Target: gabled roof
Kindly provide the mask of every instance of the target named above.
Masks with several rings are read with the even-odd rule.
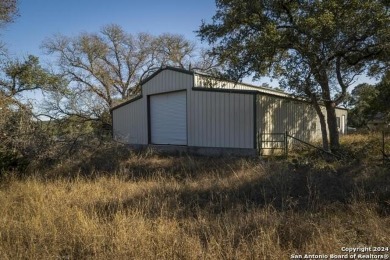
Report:
[[[112,111],[125,105],[135,101],[141,98],[142,98],[142,86],[152,79],[160,73],[165,70],[169,70],[187,74],[192,75],[194,75],[194,73],[195,72],[184,69],[175,67],[167,66],[165,66],[160,68],[149,76],[140,82],[139,84],[141,87],[141,94],[140,94],[125,101],[111,108],[110,111]]]
[[[140,83],[141,86],[152,79],[161,72],[165,70],[169,70],[178,72],[191,75],[195,75],[193,74],[196,72],[188,70],[181,68],[169,66],[164,66],[159,69],[143,80]]]
[[[220,86],[208,88],[206,86],[198,87],[192,86],[196,89],[207,89],[211,91],[217,91],[230,90],[235,92],[250,93],[259,93],[286,98],[293,99],[305,102],[309,102],[307,100],[291,95],[280,90],[259,86],[222,79],[216,77],[200,71],[192,70],[188,70],[181,68],[169,66],[164,66],[159,69],[145,79],[140,82],[141,88],[141,94],[111,108],[110,111],[112,111],[127,104],[142,98],[142,86],[163,71],[168,70],[186,74],[194,76],[202,77],[211,79],[220,84]],[[226,83],[227,84],[233,87],[226,87]]]
[[[186,69],[169,66],[164,66],[159,69],[149,76],[140,82],[141,88],[141,95],[133,98],[111,108],[111,111],[134,101],[138,99],[142,96],[142,85],[143,85],[152,79],[160,73],[165,70],[169,70],[187,74],[195,76],[206,77],[224,83],[230,83],[236,87],[231,88],[221,87],[217,87],[214,89],[232,89],[232,90],[245,92],[244,90],[256,91],[260,93],[271,94],[279,96],[288,97],[288,94],[281,91],[270,88],[267,88],[244,83],[234,82],[234,81],[216,78],[216,77],[200,71],[194,70],[186,70]]]

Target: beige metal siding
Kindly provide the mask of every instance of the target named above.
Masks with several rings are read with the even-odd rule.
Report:
[[[254,148],[254,120],[253,95],[249,94],[228,93],[204,91],[190,91],[188,101],[188,146],[213,147],[246,148]]]
[[[308,142],[312,142],[321,139],[321,128],[319,118],[313,106],[309,103],[300,101],[269,96],[259,94],[257,101],[257,129],[259,136],[263,138],[263,141],[276,140],[280,141],[283,136],[259,135],[263,133],[285,133],[286,131],[291,135],[297,138]],[[344,115],[347,121],[347,111],[342,109],[336,108],[336,116],[341,118]],[[282,145],[284,143],[262,143],[262,147],[273,147]],[[325,107],[321,107],[321,108],[326,120],[327,117]]]
[[[307,141],[314,141],[317,136],[317,128],[319,127],[317,123],[317,116],[315,110],[310,104],[298,101],[263,95],[258,95],[257,104],[257,121],[258,133],[263,139],[263,141],[278,140],[282,140],[283,136],[272,136],[267,134],[272,133],[285,133],[286,131],[291,135],[297,138]],[[272,143],[263,143],[262,147],[272,147]],[[278,145],[282,145],[282,143],[274,143],[273,146]],[[260,135],[265,133],[267,135]]]
[[[119,141],[130,144],[148,144],[147,118],[146,107],[147,106],[144,98],[142,98],[126,105],[113,110],[113,130],[114,138]]]
[[[313,141],[321,137],[320,123],[314,108],[308,103],[297,100],[282,97],[284,94],[270,90],[272,95],[263,94],[266,90],[244,85],[214,80],[209,84],[216,84],[217,88],[244,90],[256,90],[260,93],[256,95],[246,93],[191,90],[193,86],[207,88],[207,82],[202,82],[198,74],[193,75],[168,69],[161,72],[142,85],[142,98],[113,110],[113,126],[115,138],[131,144],[148,144],[148,133],[147,96],[174,91],[187,90],[187,140],[189,146],[204,147],[249,148],[254,148],[255,134],[266,133],[282,133],[286,131],[297,138],[307,141]],[[344,116],[347,123],[347,110],[336,109],[336,115],[340,117]],[[256,122],[253,121],[256,113]],[[255,122],[258,128],[255,129]],[[281,97],[275,96],[277,93]]]
[[[337,109],[336,107],[336,117],[339,117],[340,119],[340,124],[342,124],[342,118],[344,115],[344,126],[341,125],[339,130],[341,134],[346,134],[347,132],[347,119],[348,121],[347,114],[347,110],[343,109]]]
[[[145,98],[148,95],[156,94],[160,93],[169,92],[188,89],[192,88],[193,84],[193,75],[170,70],[163,70],[158,74],[148,81],[142,86],[142,93]]]
[[[340,123],[341,121],[342,116],[345,116],[345,120],[344,133],[343,133],[341,128],[339,129],[340,133],[341,134],[345,134],[347,133],[345,129],[346,129],[347,123],[347,117],[348,111],[344,109],[338,108],[336,108],[336,117],[340,117]],[[317,129],[316,134],[314,137],[315,139],[319,139],[322,137],[320,121],[318,115],[316,118]],[[321,106],[321,108],[322,112],[325,117],[325,121],[327,122],[327,117],[326,108],[323,106]],[[329,136],[329,131],[328,134]]]
[[[148,144],[148,135],[147,96],[150,95],[180,90],[191,89],[193,85],[193,76],[189,74],[170,70],[164,70],[145,83],[142,87],[142,98],[140,99],[113,110],[113,124],[114,138],[129,144]]]

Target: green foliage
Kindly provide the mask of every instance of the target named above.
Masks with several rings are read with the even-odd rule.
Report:
[[[32,129],[32,125],[30,123],[30,118],[27,107],[18,105],[21,105],[11,98],[2,96],[0,92],[0,114],[1,112],[0,121],[0,175],[7,171],[23,171],[29,163],[28,150],[29,145],[25,138],[29,139],[28,135]]]
[[[10,151],[4,151],[0,148],[0,177],[6,172],[16,172],[20,173],[25,171],[30,162],[27,158],[20,156],[18,153]]]
[[[373,106],[377,98],[379,93],[375,86],[363,83],[355,87],[355,88],[352,92],[352,97],[350,102],[349,102],[352,107],[348,116],[348,123],[353,126],[357,127],[361,127],[366,125],[368,119],[374,114],[375,110]]]
[[[0,1],[0,26],[13,21],[14,17],[18,14],[17,1],[18,0],[4,0]]]
[[[380,54],[388,53],[389,25],[389,16],[382,1],[350,1],[346,2],[334,1],[303,1],[299,3],[292,1],[261,1],[221,0],[217,3],[217,12],[211,24],[202,23],[199,33],[203,40],[207,40],[215,45],[213,50],[215,54],[235,68],[246,74],[255,73],[256,76],[261,76],[272,69],[275,74],[285,74],[287,66],[303,62],[305,67],[312,69],[311,73],[319,73],[321,68],[319,63],[323,62],[324,69],[330,68],[338,58],[346,65],[358,68],[364,60],[378,58]],[[302,68],[296,67],[291,67],[296,70]]]
[[[388,72],[382,77],[381,83],[380,81],[376,86],[376,88],[379,93],[375,101],[376,110],[379,112],[383,112],[382,113],[387,115],[387,118],[390,122],[390,107],[389,103],[390,99],[390,71],[386,71]]]
[[[51,91],[62,86],[62,80],[60,76],[52,74],[41,66],[37,57],[31,55],[23,61],[15,60],[10,60],[2,64],[2,68],[0,82],[0,172],[11,171],[23,172],[29,164],[44,154],[49,144],[49,139],[45,132],[40,128],[39,118],[35,117],[32,110],[32,105],[27,102],[20,101],[20,94],[24,92],[40,89],[47,91]]]
[[[361,127],[366,126],[367,122],[371,119],[377,115],[382,115],[384,119],[390,121],[390,107],[388,103],[390,99],[390,72],[387,72],[379,83],[375,85],[361,84],[355,87],[351,94],[351,99],[349,104],[352,108],[349,114],[349,122],[352,126]]]
[[[24,61],[14,60],[10,60],[4,64],[2,69],[3,73],[3,77],[0,81],[0,90],[4,95],[9,96],[14,96],[20,93],[25,91],[29,91],[38,89],[47,90],[52,90],[60,87],[64,83],[59,75],[51,73],[45,69],[40,65],[38,57],[32,56],[34,55],[29,55]]]
[[[17,4],[18,0],[1,0],[0,3],[0,29],[4,29],[1,27],[5,27],[8,23],[12,23],[14,20],[18,15],[18,9]],[[0,62],[3,62],[3,55],[5,55],[7,50],[6,51],[5,45],[4,43],[0,41]]]

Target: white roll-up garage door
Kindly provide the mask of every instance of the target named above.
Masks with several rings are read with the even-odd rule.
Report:
[[[183,145],[187,145],[186,106],[186,91],[179,91],[181,92],[176,92],[161,94],[150,96],[150,111],[151,143],[154,144],[164,144]]]

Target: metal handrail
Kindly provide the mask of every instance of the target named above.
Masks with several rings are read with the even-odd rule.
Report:
[[[287,159],[287,143],[286,134],[284,133],[260,133],[260,149],[263,150],[268,150],[272,149],[279,150],[284,150],[284,154],[286,157]],[[284,140],[263,140],[263,137],[269,135],[267,136],[272,136],[279,135]],[[285,145],[281,145],[281,147],[262,147],[263,142],[264,143],[280,143]]]
[[[311,144],[295,137],[290,135],[287,133],[286,132],[287,137],[289,137],[306,145],[321,151],[325,153],[333,156],[336,157],[336,158],[341,160],[343,158],[331,152],[324,149]]]
[[[288,153],[288,138],[291,138],[303,144],[316,149],[322,152],[332,156],[340,160],[342,159],[342,157],[324,149],[320,147],[318,147],[314,145],[302,140],[291,135],[286,131],[285,133],[260,133],[260,143],[284,143],[284,147],[259,147],[262,149],[277,149],[284,150],[284,153],[287,159]],[[283,137],[283,140],[276,140],[278,141],[273,140],[269,141],[270,140],[263,140],[262,136],[266,136],[267,135],[278,135]]]

